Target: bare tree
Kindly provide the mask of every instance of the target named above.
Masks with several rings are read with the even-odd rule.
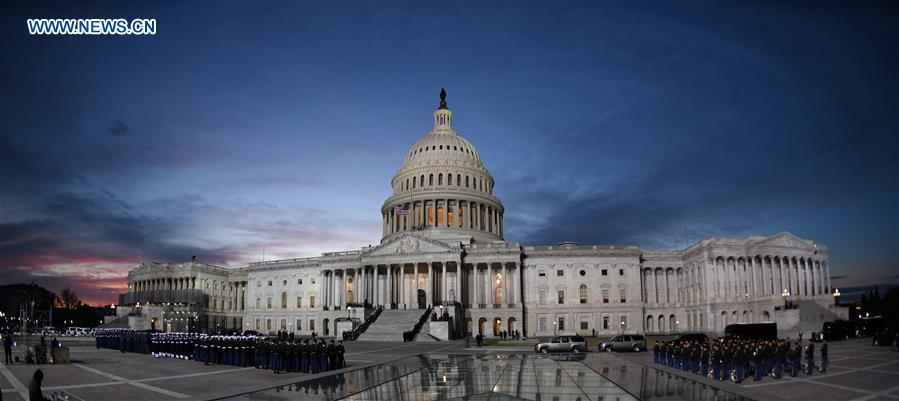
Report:
[[[65,309],[74,309],[81,305],[81,302],[77,295],[71,290],[68,288],[66,288],[61,291],[57,301],[58,306]]]

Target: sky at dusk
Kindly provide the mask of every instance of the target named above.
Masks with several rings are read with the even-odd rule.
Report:
[[[168,2],[3,3],[0,11],[0,284],[34,282],[56,292],[68,286],[89,303],[108,303],[126,289],[125,274],[143,260],[184,261],[195,255],[203,262],[232,266],[265,259],[311,256],[379,243],[381,231],[380,207],[407,149],[430,130],[440,88],[445,87],[456,130],[475,145],[496,182],[495,193],[506,206],[506,239],[524,244],[552,244],[569,240],[587,244],[638,245],[646,249],[678,249],[709,236],[745,237],[786,231],[829,247],[835,286],[899,282],[899,14],[897,4],[871,2],[815,3],[790,2],[410,3],[203,2],[180,4]],[[157,18],[156,36],[29,36],[25,18]]]

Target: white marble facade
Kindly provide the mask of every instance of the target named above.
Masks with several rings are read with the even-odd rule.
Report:
[[[434,128],[405,154],[404,162],[391,182],[394,192],[381,206],[383,228],[381,244],[352,251],[326,253],[316,257],[269,261],[236,268],[224,268],[193,262],[163,264],[146,262],[129,274],[129,291],[122,303],[159,298],[147,295],[165,289],[194,289],[207,295],[199,307],[200,328],[228,328],[272,332],[282,328],[299,333],[334,334],[337,318],[363,313],[359,308],[347,310],[347,305],[374,304],[389,308],[412,309],[451,303],[462,304],[465,331],[490,335],[501,330],[519,330],[527,336],[569,333],[608,335],[623,332],[667,333],[681,331],[721,332],[727,323],[777,320],[780,325],[794,327],[803,319],[798,312],[782,309],[785,291],[791,295],[786,299],[808,309],[833,310],[827,248],[787,233],[739,239],[713,237],[696,243],[681,251],[644,251],[635,246],[607,246],[566,243],[549,246],[530,246],[504,240],[504,205],[493,194],[494,182],[475,148],[453,129],[451,112],[441,98],[441,106],[434,113]]]

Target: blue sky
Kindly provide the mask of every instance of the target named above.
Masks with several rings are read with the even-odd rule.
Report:
[[[0,263],[4,282],[34,281],[55,290],[69,285],[90,301],[108,302],[124,288],[124,273],[142,260],[184,260],[195,254],[207,262],[235,265],[266,258],[307,256],[377,243],[380,238],[379,208],[407,149],[430,129],[440,87],[445,87],[457,130],[477,147],[497,183],[494,191],[506,205],[506,239],[527,244],[552,244],[565,240],[601,244],[636,244],[648,249],[676,249],[711,235],[739,237],[787,231],[829,246],[837,285],[899,281],[899,20],[896,5],[887,3],[715,2],[354,3],[266,2],[118,3],[93,2],[84,4],[3,4],[0,67]],[[29,37],[25,18],[157,18],[156,36]]]

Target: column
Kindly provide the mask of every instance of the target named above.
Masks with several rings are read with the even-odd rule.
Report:
[[[513,293],[512,299],[510,303],[515,304],[520,304],[521,273],[521,268],[520,263],[516,262],[514,269],[513,283],[513,289],[512,293]]]
[[[400,299],[399,301],[401,309],[407,304],[406,300],[405,283],[405,264],[400,264],[400,270],[399,277],[400,281],[399,285],[400,287]]]
[[[830,264],[825,261],[821,261],[820,264],[824,272],[826,278],[826,282],[827,286],[826,291],[827,295],[831,295],[833,292],[833,288],[831,285],[831,274],[829,269],[829,265]]]
[[[491,301],[491,285],[492,281],[491,274],[491,263],[486,263],[485,266],[484,279],[485,277],[484,288],[484,301],[485,307],[493,307],[488,305],[492,304],[495,299]]]
[[[481,296],[480,298],[482,288],[479,284],[480,271],[479,271],[477,262],[472,265],[472,274],[474,294],[473,307],[479,307]]]
[[[433,272],[435,263],[431,262],[433,263],[428,263],[428,268],[427,281],[426,288],[427,294],[426,305],[434,305],[437,298],[434,293],[434,277]]]
[[[444,262],[442,265],[442,275],[440,289],[441,287],[441,294],[442,302],[448,302],[448,296],[447,273],[447,263]]]
[[[464,304],[461,290],[463,273],[462,264],[459,262],[455,263],[456,269],[455,281],[454,286],[455,291],[454,294],[455,295],[453,300]]]

